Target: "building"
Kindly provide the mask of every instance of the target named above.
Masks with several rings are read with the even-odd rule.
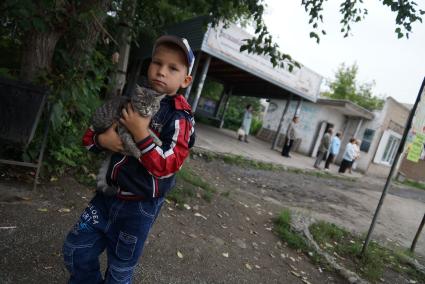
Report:
[[[299,128],[300,138],[295,144],[295,151],[312,157],[316,157],[321,138],[327,129],[331,127],[342,133],[341,146],[340,152],[336,159],[336,163],[340,163],[347,143],[353,137],[361,140],[361,155],[356,164],[356,169],[369,175],[384,177],[388,175],[390,167],[393,163],[409,112],[408,107],[390,97],[386,99],[383,110],[371,112],[349,101],[318,98],[317,103],[309,102],[304,102],[297,108],[298,102],[290,102],[287,115],[283,122],[278,141],[278,147],[282,146],[284,139],[284,134],[291,119],[295,113],[299,113],[300,119]],[[271,140],[275,134],[278,127],[279,119],[287,102],[283,100],[272,100],[264,119],[263,127],[257,136],[263,140]]]

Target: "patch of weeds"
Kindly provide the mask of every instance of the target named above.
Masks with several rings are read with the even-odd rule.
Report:
[[[197,186],[205,190],[206,191],[215,192],[216,190],[215,188],[205,181],[191,170],[185,167],[182,167],[178,173],[177,171],[177,179],[182,179],[187,182],[195,186]]]
[[[177,204],[181,207],[183,204],[187,203],[188,199],[192,198],[196,195],[196,191],[195,187],[189,184],[185,183],[182,184],[177,186],[173,189],[167,194],[167,199],[174,201]]]
[[[323,257],[315,252],[313,248],[308,245],[306,241],[302,235],[294,231],[291,226],[291,212],[289,209],[285,209],[285,210],[281,212],[277,219],[274,220],[275,230],[280,238],[287,243],[289,248],[295,249],[300,251],[306,255],[310,258],[313,264],[318,265],[325,269],[329,271],[334,270]]]
[[[384,247],[373,241],[369,245],[365,254],[361,258],[360,256],[363,244],[363,239],[333,224],[321,221],[310,226],[310,231],[313,237],[319,245],[326,251],[332,255],[336,254],[344,259],[347,264],[363,277],[372,282],[375,282],[382,278],[386,270],[390,269],[414,279],[420,283],[425,283],[425,276],[411,267],[403,261],[403,257],[404,252],[394,252]]]
[[[170,194],[168,194],[169,199],[176,201],[176,203],[184,203],[190,196],[190,198],[196,195],[198,188],[202,189],[201,197],[208,202],[210,202],[213,196],[216,191],[216,189],[193,172],[189,169],[183,166],[176,175],[178,185],[181,184],[181,188],[183,185],[183,189],[177,190],[179,189],[172,190]]]
[[[302,236],[294,231],[291,227],[291,214],[290,210],[286,209],[281,212],[277,219],[274,222],[276,226],[275,229],[278,234],[280,238],[286,242],[290,248],[298,249],[304,252],[308,252],[308,247],[306,242]]]
[[[196,150],[192,149],[191,153],[191,157],[195,159],[200,158],[204,159],[205,161],[210,162],[218,158],[218,156],[216,153],[209,151],[204,151]]]
[[[78,166],[71,170],[72,174],[79,183],[89,187],[96,187],[96,176],[98,172],[99,168],[101,164],[105,158],[105,155],[94,155],[88,154],[85,158],[81,158],[78,162]]]
[[[231,192],[229,191],[224,191],[226,192],[222,192],[221,195],[222,196],[228,198],[229,197]]]
[[[402,183],[402,184],[412,187],[423,190],[425,190],[425,184],[423,183],[408,179],[405,179]]]
[[[271,163],[268,163],[255,160],[252,160],[239,155],[235,155],[227,154],[221,157],[224,162],[228,164],[240,166],[244,167],[248,167],[261,170],[275,170],[283,168],[279,166]]]
[[[298,174],[302,174],[305,172],[301,169],[295,168],[288,168],[287,171],[293,173]]]

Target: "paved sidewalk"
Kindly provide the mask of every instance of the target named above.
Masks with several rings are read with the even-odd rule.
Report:
[[[196,132],[197,134],[195,146],[218,153],[227,153],[244,156],[245,157],[261,161],[274,163],[305,170],[318,170],[313,167],[315,159],[307,156],[292,152],[291,153],[292,158],[286,158],[282,156],[278,150],[271,150],[271,143],[260,140],[252,136],[249,139],[249,143],[242,142],[237,140],[236,132],[226,129],[221,129],[203,124],[198,123],[196,126]],[[337,175],[339,166],[332,164],[329,172]],[[362,177],[363,175],[357,172],[353,172],[352,174],[345,173],[344,176],[357,177]],[[324,161],[321,166],[324,167]]]

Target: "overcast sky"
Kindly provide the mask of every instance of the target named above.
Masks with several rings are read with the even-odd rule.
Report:
[[[353,36],[346,38],[340,33],[341,26],[339,22],[341,18],[338,5],[341,1],[332,0],[325,4],[324,23],[323,28],[327,31],[327,36],[322,36],[319,44],[308,36],[312,28],[308,24],[308,16],[301,5],[301,0],[284,1],[280,0],[266,0],[268,7],[265,18],[266,23],[275,40],[280,46],[282,51],[289,54],[303,64],[326,78],[332,79],[340,63],[352,64],[356,61],[359,68],[358,81],[364,83],[374,80],[376,84],[373,90],[375,95],[391,96],[404,103],[413,103],[416,97],[425,74],[425,24],[415,24],[409,39],[397,39],[395,32],[395,14],[378,0],[366,1],[365,7],[369,12],[365,20],[354,25],[352,32]],[[421,8],[425,8],[424,3]]]

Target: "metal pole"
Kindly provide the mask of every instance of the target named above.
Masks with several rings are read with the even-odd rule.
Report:
[[[186,100],[188,99],[197,73],[197,69],[199,64],[200,59],[202,55],[202,51],[199,51],[196,57],[195,61],[194,66],[191,73],[192,79],[192,84],[190,84],[187,88],[185,92],[185,96]]]
[[[223,104],[224,98],[226,95],[226,88],[224,87],[219,100],[214,111],[214,117],[218,117],[218,115],[221,105]]]
[[[425,84],[425,80],[424,80],[421,87],[412,110],[411,111],[408,118],[400,144],[389,174],[386,181],[384,188],[374,215],[365,241],[360,255],[364,256],[377,220],[378,216],[391,181],[393,175],[397,165],[400,157],[403,151],[406,140],[406,138],[411,127],[412,121],[416,111],[419,101],[420,101],[422,92]]]
[[[233,87],[232,86],[227,94],[227,96],[223,111],[220,122],[219,128],[222,128],[224,124],[224,120],[225,114],[227,110],[229,104],[230,98],[230,97],[232,94]]]
[[[424,216],[419,227],[414,239],[411,246],[410,251],[413,253],[418,239],[424,226],[425,222],[425,213]]]
[[[300,115],[301,107],[303,99],[300,97],[300,98],[297,105],[294,115],[295,116],[293,117],[298,116]]]
[[[206,62],[204,62],[203,68],[202,70],[200,79],[197,86],[196,94],[195,99],[192,106],[192,112],[195,113],[203,87],[209,67],[211,60],[211,56],[209,55],[207,55],[206,60]]]
[[[273,150],[275,149],[277,145],[278,139],[282,126],[284,119],[285,116],[289,107],[289,105],[291,102],[293,95],[291,94],[286,104],[281,117],[278,127],[277,131],[273,140],[272,146],[271,149]]]

